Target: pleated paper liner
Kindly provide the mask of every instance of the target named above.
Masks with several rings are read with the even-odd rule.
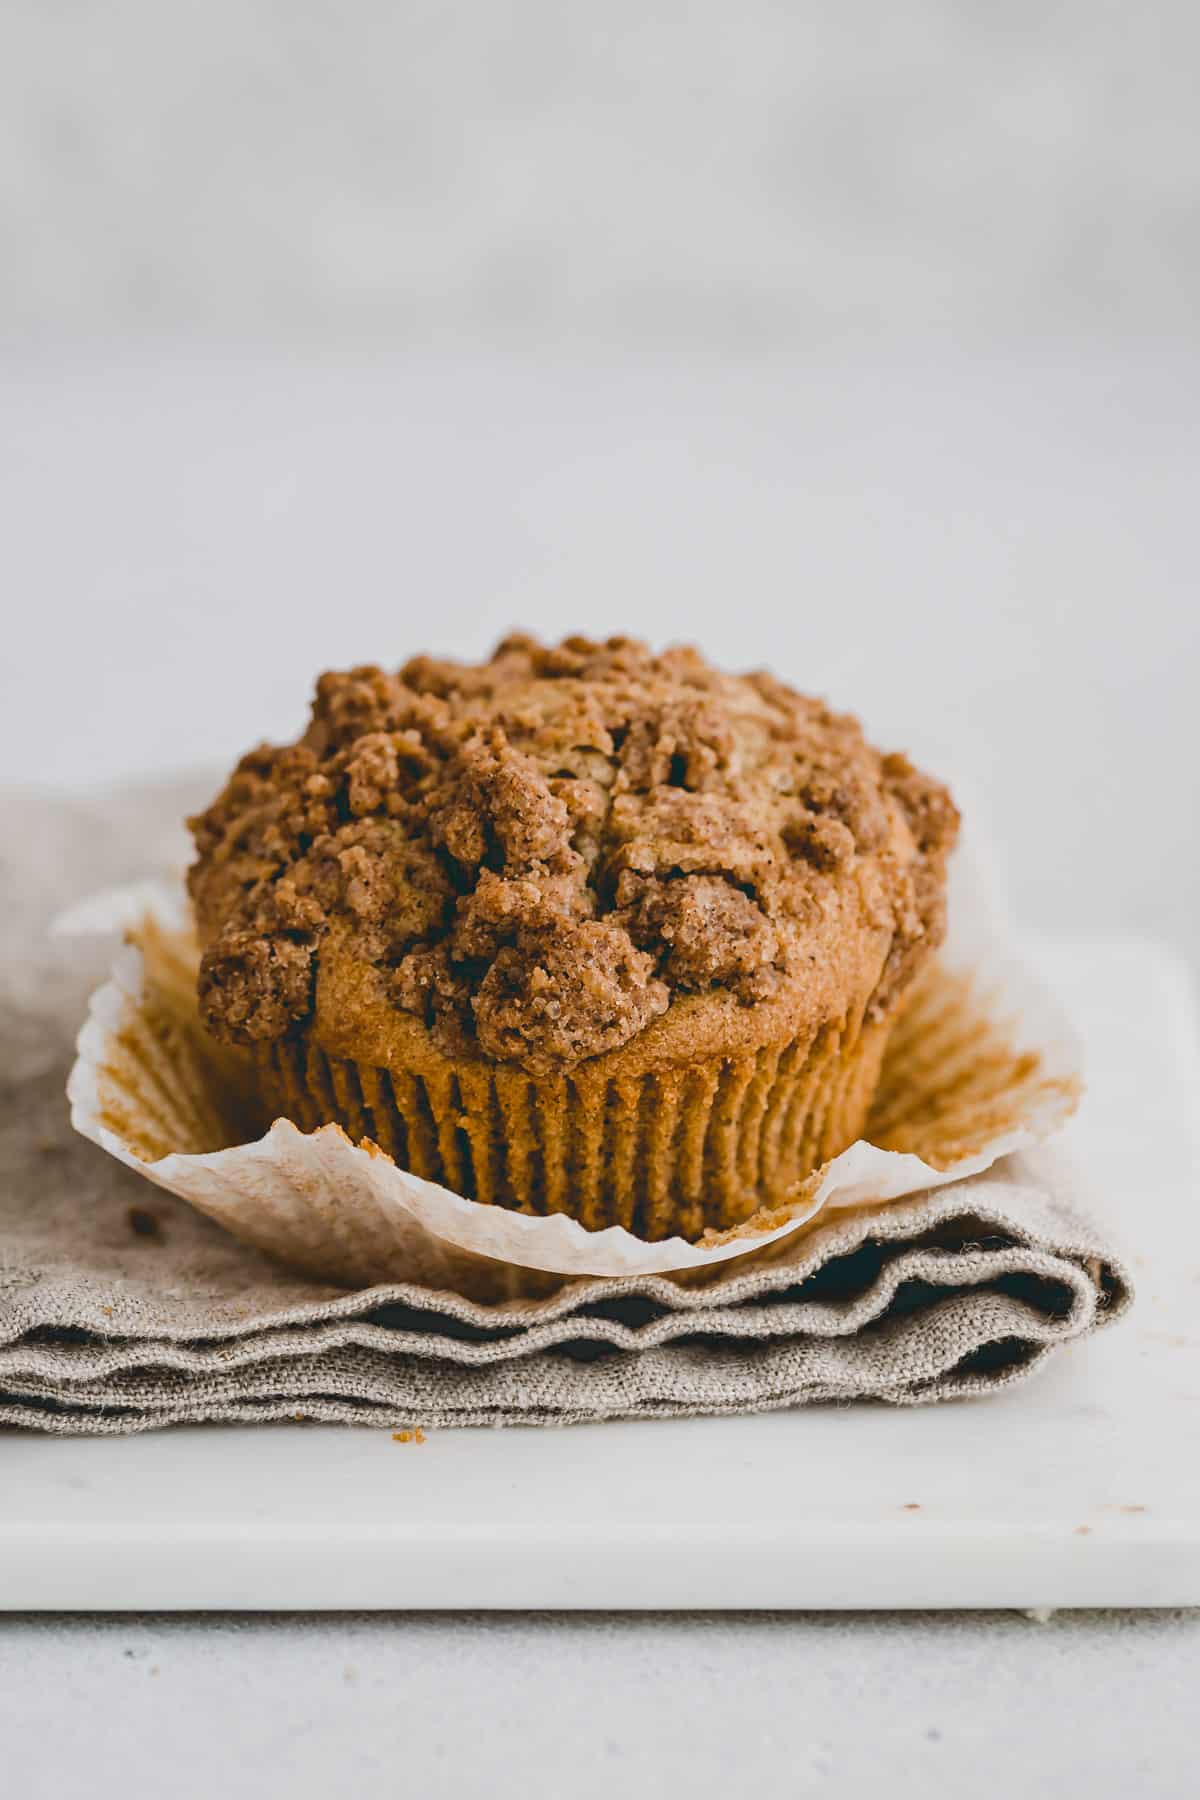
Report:
[[[764,1195],[779,1196],[860,1136],[877,1083],[888,1029],[853,1016],[805,1041],[613,1079],[606,1062],[585,1064],[557,1078],[534,1081],[518,1067],[430,1058],[423,1071],[393,1072],[329,1055],[312,1043],[284,1040],[254,1052],[265,1121],[284,1116],[307,1132],[335,1120],[355,1143],[370,1139],[401,1167],[466,1197],[533,1215],[567,1213],[592,1232],[616,1225],[647,1241],[730,1229],[748,1220]]]
[[[573,1277],[671,1272],[685,1280],[717,1280],[742,1258],[782,1252],[784,1240],[833,1210],[881,1205],[985,1169],[1001,1156],[1043,1141],[1066,1121],[1081,1092],[1080,1056],[1074,1036],[1047,996],[972,905],[965,907],[942,957],[927,969],[888,1042],[864,1135],[796,1185],[785,1202],[698,1238],[642,1236],[628,1226],[647,1223],[636,1202],[637,1133],[615,1148],[630,1171],[626,1219],[591,1229],[564,1213],[520,1211],[511,1188],[470,1199],[397,1163],[365,1129],[357,1143],[336,1124],[305,1130],[312,1119],[279,1117],[261,1137],[257,1075],[247,1055],[215,1045],[200,1026],[195,1003],[196,947],[177,894],[155,897],[142,887],[133,895],[98,898],[63,923],[67,931],[124,923],[128,940],[117,955],[109,981],[93,996],[67,1089],[75,1128],[146,1178],[183,1197],[241,1239],[315,1276],[355,1287],[403,1279],[485,1300],[542,1297]],[[838,1090],[841,1061],[826,1059],[823,1094],[808,1096],[816,1126],[854,1100]],[[364,1095],[362,1121],[388,1139],[386,1108]],[[463,1171],[437,1148],[435,1126],[425,1168],[452,1176]],[[692,1196],[714,1227],[729,1215]],[[411,1157],[411,1137],[392,1136],[391,1149]]]

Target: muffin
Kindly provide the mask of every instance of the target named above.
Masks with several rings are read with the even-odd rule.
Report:
[[[569,638],[554,647],[517,634],[479,666],[417,656],[394,675],[369,665],[319,678],[308,728],[296,744],[250,751],[209,809],[191,821],[198,856],[188,875],[202,952],[197,991],[203,1025],[217,1039],[250,1050],[266,1116],[285,1116],[307,1131],[331,1122],[383,1148],[401,1166],[478,1201],[534,1213],[569,1213],[591,1230],[618,1224],[648,1239],[730,1229],[773,1202],[862,1133],[888,1035],[916,975],[944,934],[946,863],[959,820],[948,791],[900,756],[871,749],[856,721],[762,673],[723,675],[690,648],[654,654],[634,640]]]

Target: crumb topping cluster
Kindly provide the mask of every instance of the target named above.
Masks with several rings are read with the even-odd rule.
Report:
[[[199,990],[204,1023],[216,1037],[243,1044],[283,1037],[310,1017],[321,954],[348,954],[373,969],[393,1006],[426,1022],[440,1047],[544,1069],[568,1066],[626,1043],[681,996],[725,989],[746,1005],[772,998],[811,961],[812,929],[836,884],[869,883],[892,939],[872,1008],[879,1012],[943,932],[944,863],[959,822],[948,792],[900,757],[868,747],[857,722],[761,673],[725,676],[690,648],[654,654],[637,641],[572,637],[553,647],[516,634],[478,666],[417,656],[393,675],[371,665],[319,678],[308,728],[297,744],[251,750],[210,808],[191,821],[198,855],[188,878],[204,949]]]

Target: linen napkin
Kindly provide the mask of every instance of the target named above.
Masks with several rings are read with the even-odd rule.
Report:
[[[1117,1319],[1131,1301],[1128,1273],[1085,1216],[1067,1164],[1049,1151],[1004,1161],[983,1175],[880,1209],[842,1214],[705,1286],[662,1276],[577,1280],[540,1299],[484,1305],[408,1282],[350,1291],[303,1277],[236,1241],[180,1200],[152,1187],[70,1131],[63,1085],[88,991],[104,973],[106,946],[50,941],[47,924],[58,908],[99,887],[159,873],[183,813],[204,797],[186,784],[165,783],[83,801],[14,794],[0,797],[0,904],[8,927],[0,957],[0,1424],[60,1432],[127,1433],[185,1421],[322,1420],[396,1427],[528,1423],[763,1411],[817,1401],[878,1400],[909,1404],[986,1393],[1026,1376],[1059,1346]]]

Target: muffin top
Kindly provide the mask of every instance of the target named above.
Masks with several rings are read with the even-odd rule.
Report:
[[[296,744],[248,752],[212,806],[190,821],[198,854],[188,876],[203,952],[199,980],[200,1013],[215,1037],[242,1045],[273,1040],[327,1019],[353,1047],[355,1009],[423,1029],[441,1053],[519,1064],[534,1073],[565,1069],[677,1022],[719,1013],[724,1025],[764,1007],[814,1028],[864,990],[868,1017],[884,1013],[943,934],[945,863],[959,820],[949,793],[899,755],[882,755],[865,742],[858,722],[762,673],[724,675],[687,647],[654,654],[636,640],[568,638],[555,647],[515,634],[479,666],[417,656],[394,675],[372,665],[320,676],[308,728]]]

